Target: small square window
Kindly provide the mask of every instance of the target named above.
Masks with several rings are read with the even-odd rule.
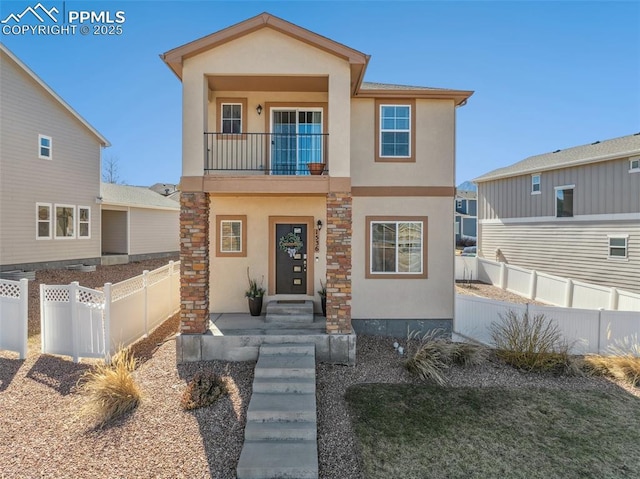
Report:
[[[608,255],[609,259],[627,259],[628,255],[628,236],[615,236],[613,235],[608,237],[609,249]]]
[[[531,194],[540,194],[541,190],[541,178],[539,174],[535,175],[531,175]]]
[[[39,159],[52,159],[52,138],[48,136],[40,134],[38,137],[38,151]]]
[[[51,239],[51,204],[37,203],[36,206],[36,232],[37,230],[36,239]]]
[[[90,237],[90,207],[78,206],[78,238],[89,239]]]
[[[630,159],[630,167],[629,172],[640,172],[640,158],[632,158],[634,159]]]
[[[217,224],[217,241],[216,255],[223,257],[244,257],[247,255],[246,246],[246,216],[236,216],[218,215],[216,220]]]

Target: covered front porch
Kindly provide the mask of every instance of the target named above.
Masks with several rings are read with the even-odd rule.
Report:
[[[246,361],[257,360],[259,349],[262,344],[304,343],[314,343],[316,348],[316,357],[319,361],[336,364],[355,365],[356,335],[353,331],[349,334],[327,334],[326,329],[326,318],[315,314],[313,322],[301,323],[267,322],[265,316],[252,316],[248,313],[211,313],[207,331],[201,335],[180,335],[177,339],[178,362],[184,362],[204,360]]]

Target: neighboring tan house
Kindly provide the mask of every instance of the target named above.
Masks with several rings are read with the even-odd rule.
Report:
[[[179,214],[180,208],[176,201],[157,193],[149,188],[108,183],[102,183],[101,187],[102,205],[101,203],[102,245],[103,264],[110,264],[176,255],[179,251]]]
[[[463,236],[476,238],[477,234],[477,193],[473,191],[457,190],[455,200],[455,239],[457,244],[461,241]]]
[[[490,172],[474,180],[478,184],[479,256],[556,275],[640,293],[640,133],[636,134],[530,157],[513,165]]]
[[[100,193],[100,174],[101,148],[109,146],[109,142],[7,48],[0,43],[0,270],[37,269],[62,266],[73,263],[96,264],[100,262],[100,206],[96,203]]]
[[[321,280],[327,284],[327,333],[352,334],[352,329],[406,337],[408,328],[451,327],[454,306],[453,203],[455,192],[455,108],[464,105],[473,92],[362,82],[370,56],[266,13],[164,53],[161,57],[183,83],[183,165],[181,183],[182,333],[206,333],[211,312],[246,312],[247,267],[254,278],[263,278],[267,293],[265,304],[272,300],[313,300],[319,312]],[[319,163],[322,175],[308,174]]]

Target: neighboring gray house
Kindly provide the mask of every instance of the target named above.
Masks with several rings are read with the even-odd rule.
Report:
[[[95,264],[100,262],[100,207],[96,202],[100,193],[100,170],[101,148],[109,146],[109,142],[7,48],[0,43],[0,270],[25,269],[37,269],[75,263]]]
[[[457,190],[455,200],[455,233],[456,245],[460,242],[463,236],[476,238],[477,234],[477,195],[476,191]]]
[[[640,133],[636,134],[530,157],[513,165],[490,172],[474,180],[478,184],[479,256],[578,280],[640,293]]]
[[[179,250],[179,216],[180,206],[175,200],[165,197],[146,187],[102,183],[101,188],[102,206],[101,204],[102,246],[103,264],[107,263],[112,264],[177,254]]]

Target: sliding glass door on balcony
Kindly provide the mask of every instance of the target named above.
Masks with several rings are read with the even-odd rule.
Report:
[[[272,110],[271,165],[271,173],[277,175],[309,175],[308,163],[323,163],[323,148],[324,136],[322,130],[322,109],[293,109],[281,110]]]

